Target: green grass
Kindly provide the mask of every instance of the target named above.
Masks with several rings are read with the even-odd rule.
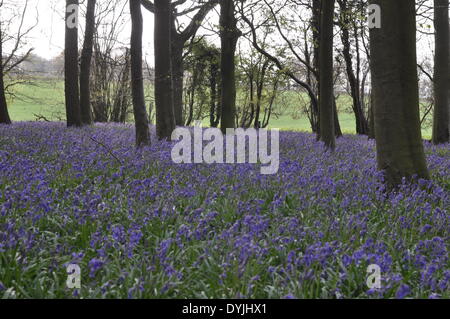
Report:
[[[36,120],[36,115],[41,115],[50,120],[55,121],[65,118],[64,97],[64,83],[59,80],[39,80],[29,83],[19,84],[13,87],[13,91],[14,96],[8,98],[9,100],[9,112],[13,121],[32,121]]]
[[[9,109],[10,115],[13,121],[36,121],[37,115],[41,115],[51,121],[57,121],[65,118],[64,97],[64,83],[60,80],[44,79],[40,79],[29,83],[16,85],[13,90],[14,96],[9,102]],[[274,115],[271,120],[269,127],[283,130],[311,132],[310,124],[307,117],[300,112],[299,101],[303,101],[307,100],[307,96],[292,92],[284,93],[283,104],[275,105],[278,114]],[[356,134],[354,114],[350,111],[351,98],[347,95],[343,95],[338,100],[339,120],[343,134]],[[422,131],[423,137],[427,139],[431,138],[432,130],[428,127],[424,127]],[[208,125],[207,118],[203,124]]]

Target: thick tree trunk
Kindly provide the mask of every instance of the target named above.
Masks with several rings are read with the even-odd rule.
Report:
[[[3,65],[3,61],[1,59],[0,61],[0,123],[3,124],[11,124],[11,120],[8,112],[7,105],[5,90],[4,79]],[[0,58],[0,60],[3,55],[2,46],[2,42],[0,39]],[[1,24],[0,25],[0,38],[1,40],[2,39],[2,35]]]
[[[449,129],[449,105],[450,101],[449,96],[449,80],[450,76],[449,61],[449,40],[450,35],[449,28],[449,0],[434,0],[435,49],[435,60],[434,83],[434,89],[435,105],[434,110],[433,133],[432,140],[434,144],[441,144],[450,142]]]
[[[142,65],[142,45],[143,23],[140,0],[130,0],[130,10],[132,23],[130,57],[131,55],[131,81],[132,89],[133,111],[135,120],[136,140],[136,146],[139,147],[147,145],[150,145],[150,138],[148,118],[145,103],[143,76]]]
[[[174,112],[172,88],[171,50],[171,2],[166,0],[154,0],[155,16],[155,34],[154,38],[155,44],[155,93],[156,115],[156,120],[157,134],[159,139],[166,139],[170,140],[172,133],[176,126]]]
[[[368,135],[369,139],[374,139],[376,138],[375,133],[374,113],[374,95],[372,91],[370,93],[369,112],[369,133]]]
[[[372,83],[375,101],[374,113],[378,163],[379,169],[384,171],[386,182],[389,188],[394,188],[401,183],[403,178],[409,178],[416,176],[423,178],[429,177],[425,159],[420,124],[416,44],[416,23],[415,0],[394,1],[390,0],[371,0],[372,4],[380,5],[382,13],[381,18],[381,28],[374,28],[370,30]]]
[[[222,0],[220,3],[220,21],[221,53],[221,106],[222,110],[221,123],[221,129],[225,134],[227,128],[235,128],[236,114],[236,94],[235,71],[235,54],[237,41],[239,37],[239,32],[237,28],[237,21],[235,15],[235,7],[234,0]]]
[[[319,101],[320,135],[320,139],[328,149],[333,150],[335,149],[335,117],[334,96],[333,65],[333,34],[334,0],[325,0],[322,5],[320,38],[319,55],[320,92],[319,97]]]
[[[80,100],[79,91],[79,85],[78,50],[78,0],[66,0],[66,15],[65,38],[65,52],[64,56],[65,82],[65,99],[67,123],[68,126],[81,126]]]
[[[81,56],[80,73],[80,102],[81,118],[82,124],[88,125],[92,124],[92,116],[90,94],[90,77],[91,63],[93,51],[93,39],[95,28],[95,12],[96,0],[88,0],[87,6],[86,17],[86,22],[84,42]]]

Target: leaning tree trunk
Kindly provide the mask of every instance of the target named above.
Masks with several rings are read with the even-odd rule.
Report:
[[[416,23],[415,0],[371,0],[372,4],[380,5],[382,11],[381,20],[381,28],[370,29],[371,63],[372,81],[374,97],[374,110],[375,130],[377,149],[377,157],[379,169],[384,171],[385,179],[388,188],[394,188],[401,183],[403,178],[409,179],[415,176],[428,179],[429,175],[425,159],[420,124],[417,65],[416,42]]]
[[[334,84],[333,73],[333,34],[334,0],[325,0],[322,5],[320,35],[319,58],[319,64],[320,90],[319,99],[320,139],[325,145],[328,150],[335,150],[335,139],[334,96],[334,92],[333,88]]]
[[[236,124],[236,93],[235,70],[235,54],[237,42],[239,35],[239,31],[237,28],[237,21],[235,15],[235,7],[234,0],[222,0],[220,3],[220,21],[221,53],[221,106],[222,110],[221,121],[221,129],[224,134],[227,128],[235,128]]]
[[[3,124],[11,124],[11,120],[8,112],[7,105],[5,90],[4,79],[3,65],[3,61],[1,59],[0,61],[0,123]],[[2,41],[0,40],[0,59],[3,55],[2,46]],[[2,35],[1,24],[0,25],[0,38],[1,40],[2,39]]]
[[[172,133],[176,127],[175,122],[173,101],[172,88],[171,51],[171,5],[170,1],[164,0],[155,0],[154,4],[155,12],[155,34],[154,38],[155,44],[155,93],[156,115],[156,120],[157,134],[159,139],[166,139],[170,140]]]
[[[79,5],[78,0],[66,0],[66,15],[65,38],[64,71],[65,69],[65,97],[67,126],[81,126],[80,100],[79,91],[79,80],[78,73],[79,75],[78,62],[78,7]]]
[[[432,140],[434,144],[441,144],[450,142],[449,133],[449,105],[450,101],[449,96],[449,81],[450,77],[449,60],[449,12],[449,0],[434,0],[435,47],[435,60],[434,83],[434,89],[435,105],[434,110],[433,133]]]
[[[83,47],[81,56],[80,71],[80,101],[81,119],[82,123],[88,125],[92,124],[92,116],[90,94],[90,77],[91,63],[93,51],[93,40],[95,28],[95,12],[96,0],[89,0],[87,4],[85,34]]]
[[[132,23],[130,57],[131,55],[131,83],[132,89],[133,111],[135,120],[136,140],[136,146],[138,147],[150,145],[150,138],[148,118],[145,103],[142,63],[142,45],[143,23],[140,0],[130,0],[130,11]]]

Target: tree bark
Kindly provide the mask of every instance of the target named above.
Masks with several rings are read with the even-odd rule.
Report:
[[[218,93],[218,81],[219,69],[220,67],[217,60],[216,62],[216,56],[212,56],[210,62],[210,69],[209,73],[210,81],[209,80],[210,88],[210,126],[216,128],[220,121],[220,111],[218,107],[218,100],[220,97]]]
[[[312,53],[313,57],[313,67],[317,74],[319,74],[319,56],[320,28],[321,10],[322,0],[313,0],[312,7],[312,19],[311,19],[313,47]],[[316,133],[318,138],[320,138],[320,130],[319,109],[318,105],[314,106],[313,100],[311,98],[311,125],[313,133]],[[316,74],[316,83],[315,92],[318,93],[319,91],[319,80]]]
[[[181,126],[185,124],[185,116],[183,108],[184,78],[184,63],[183,50],[185,45],[188,40],[195,36],[202,22],[206,16],[219,2],[219,0],[208,0],[200,7],[198,11],[191,20],[191,21],[183,31],[179,32],[176,27],[176,18],[172,13],[177,9],[172,7],[171,18],[171,30],[172,50],[171,59],[173,94],[173,104],[175,121],[176,125]],[[151,12],[155,14],[155,5],[150,0],[141,0],[144,7]],[[183,4],[185,1],[177,1],[177,5]]]
[[[320,139],[325,145],[328,150],[335,150],[335,122],[334,92],[333,88],[334,84],[333,73],[333,34],[334,0],[327,0],[322,2],[321,23],[320,35],[319,58],[320,92],[319,99]]]
[[[66,15],[65,38],[65,52],[64,56],[65,64],[65,98],[66,110],[67,124],[69,127],[74,126],[81,126],[80,100],[79,91],[79,84],[78,49],[78,10],[74,11],[75,6],[79,5],[78,0],[66,0]]]
[[[132,23],[130,56],[131,58],[131,83],[132,89],[133,111],[135,120],[136,140],[136,146],[139,147],[150,145],[150,138],[148,118],[145,103],[142,63],[142,45],[143,23],[140,0],[130,0],[130,11]]]
[[[240,35],[237,26],[237,20],[235,16],[235,7],[234,0],[222,0],[220,3],[220,27],[221,49],[221,106],[222,110],[221,123],[221,129],[224,134],[227,128],[235,128],[236,126],[235,120],[236,116],[236,94],[235,71],[235,54],[237,42]]]
[[[184,66],[183,55],[184,43],[173,39],[172,42],[172,52],[171,59],[172,65],[172,69],[173,97],[173,104],[174,108],[175,124],[178,126],[182,126],[185,124],[183,110],[183,103],[184,81]],[[173,37],[173,31],[172,34]]]
[[[449,130],[449,105],[450,101],[449,96],[449,81],[450,77],[449,60],[449,36],[449,0],[434,0],[434,14],[435,36],[435,60],[434,83],[434,91],[435,103],[434,110],[433,133],[432,141],[435,145],[447,143],[450,141]]]
[[[88,0],[87,6],[86,17],[86,22],[84,42],[81,56],[80,71],[80,102],[81,118],[82,124],[88,125],[92,124],[92,116],[90,94],[90,77],[91,63],[93,51],[93,39],[95,28],[95,12],[96,0]]]
[[[338,138],[342,137],[343,135],[340,124],[339,119],[337,107],[337,100],[333,95],[333,111],[334,123],[335,133],[335,137]]]
[[[424,152],[420,124],[417,64],[416,41],[416,23],[415,0],[394,1],[390,0],[371,0],[371,3],[379,5],[382,11],[381,20],[381,28],[374,28],[370,30],[371,57],[371,67],[374,98],[374,110],[375,130],[377,149],[377,157],[379,169],[383,171],[388,189],[394,188],[401,183],[403,178],[409,179],[415,176],[422,178],[429,178]]]
[[[8,112],[7,105],[5,90],[4,79],[3,63],[3,59],[1,59],[3,56],[3,52],[2,43],[1,39],[3,38],[1,26],[1,23],[0,25],[0,78],[0,123],[3,124],[11,124],[11,120]]]
[[[369,133],[368,135],[369,139],[374,139],[376,138],[375,133],[374,113],[374,101],[375,101],[373,92],[371,90],[370,94],[369,111]]]
[[[342,54],[345,61],[347,77],[350,87],[353,104],[353,109],[356,121],[356,133],[365,135],[368,134],[368,122],[363,111],[360,90],[360,84],[353,68],[353,61],[351,53],[350,36],[350,27],[351,23],[349,16],[349,8],[346,0],[340,0],[339,3],[341,13],[340,16],[341,38],[343,47]]]
[[[172,133],[176,126],[174,112],[172,86],[171,51],[171,2],[166,0],[155,0],[154,4],[155,10],[155,34],[154,38],[155,44],[155,93],[156,115],[156,123],[158,139],[166,139],[170,140]]]

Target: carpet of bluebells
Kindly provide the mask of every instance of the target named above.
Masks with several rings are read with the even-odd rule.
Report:
[[[133,127],[109,124],[80,129],[68,129],[61,123],[17,123],[10,126],[0,126],[0,297],[9,298],[450,298],[450,145],[436,147],[426,143],[426,154],[433,181],[419,181],[413,185],[404,183],[397,192],[387,193],[376,169],[375,144],[364,137],[346,136],[340,139],[334,156],[325,152],[313,135],[305,133],[282,132],[280,138],[280,169],[277,175],[261,175],[259,164],[229,165],[184,164],[175,166],[171,159],[171,145],[167,142],[154,142],[152,147],[135,150]],[[66,266],[74,263],[81,267],[81,289],[68,289]],[[372,264],[381,266],[382,289],[369,289],[367,285],[367,267]]]

